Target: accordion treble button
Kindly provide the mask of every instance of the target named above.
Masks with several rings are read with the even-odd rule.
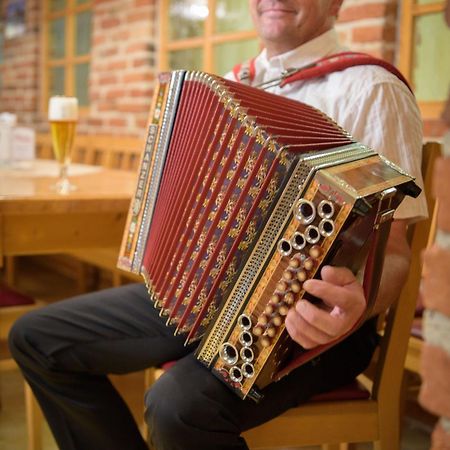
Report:
[[[313,269],[315,264],[314,260],[311,258],[307,258],[304,262],[303,267],[304,265],[305,270],[309,271]]]
[[[297,281],[296,280],[291,283],[290,287],[292,291],[292,292],[296,293],[300,292],[301,288],[301,284]]]

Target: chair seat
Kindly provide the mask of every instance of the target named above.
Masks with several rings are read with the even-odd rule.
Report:
[[[31,305],[35,303],[35,300],[31,297],[18,292],[4,285],[0,285],[0,307],[11,307],[16,306]]]
[[[350,383],[333,390],[315,395],[308,401],[313,402],[337,401],[354,400],[364,400],[370,398],[370,393],[359,381],[355,379]]]

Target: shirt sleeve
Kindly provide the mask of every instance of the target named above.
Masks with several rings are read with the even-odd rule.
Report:
[[[422,191],[418,198],[405,197],[395,214],[395,219],[407,219],[411,222],[426,218],[428,214],[423,187],[423,183],[421,171],[422,151],[422,122],[418,108],[413,96],[405,85],[400,82],[380,82],[370,86],[360,92],[347,112],[347,116],[339,123],[360,142],[372,148],[396,164],[415,178],[416,182]]]

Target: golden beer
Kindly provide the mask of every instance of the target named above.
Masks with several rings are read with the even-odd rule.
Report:
[[[61,164],[70,164],[71,151],[75,135],[77,121],[52,121],[50,122],[52,141],[55,158]]]
[[[54,188],[60,193],[65,194],[76,188],[69,181],[67,172],[71,157],[71,152],[75,136],[76,126],[78,118],[78,100],[73,97],[55,96],[50,98],[48,117],[50,124],[53,148],[55,158],[59,164],[59,179]]]

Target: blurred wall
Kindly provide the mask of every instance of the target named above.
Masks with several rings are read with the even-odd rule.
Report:
[[[80,121],[80,133],[100,133],[143,136],[152,93],[158,68],[158,0],[95,0],[93,8],[93,24],[90,81],[90,108]],[[45,109],[40,94],[41,78],[41,50],[40,46],[42,14],[40,0],[27,0],[25,36],[5,41],[3,62],[0,66],[0,76],[2,80],[0,91],[0,110],[18,113],[20,122],[35,125],[38,130],[46,130]],[[338,30],[343,42],[354,50],[367,52],[395,63],[398,38],[399,0],[345,0],[339,19]],[[428,125],[427,136],[434,132]],[[435,131],[442,132],[438,125]],[[7,0],[2,3],[5,9]]]

